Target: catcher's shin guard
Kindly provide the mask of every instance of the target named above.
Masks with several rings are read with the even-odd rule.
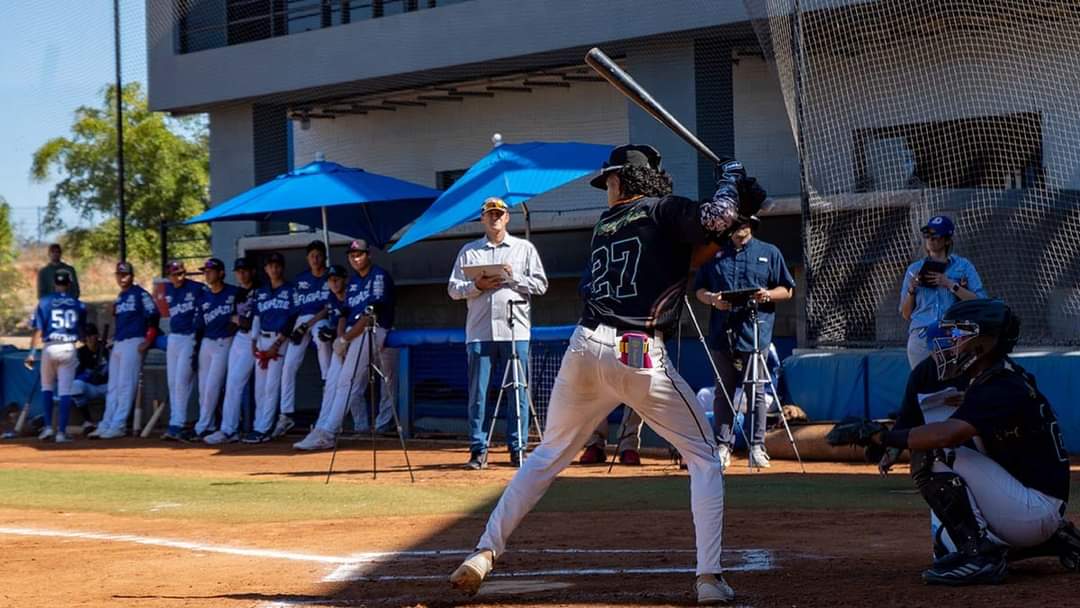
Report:
[[[912,477],[918,490],[947,531],[959,553],[971,556],[978,554],[987,541],[985,532],[979,524],[969,498],[966,482],[960,476],[954,473],[933,472],[932,467],[938,455],[933,452],[913,451],[911,467]]]
[[[1080,533],[1072,523],[1064,520],[1062,524],[1055,533],[1052,539],[1058,546],[1058,554],[1060,562],[1066,569],[1076,572],[1080,572]]]

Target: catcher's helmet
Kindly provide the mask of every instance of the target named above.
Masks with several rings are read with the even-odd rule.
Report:
[[[939,378],[943,380],[956,377],[965,372],[980,358],[989,357],[996,359],[1003,357],[1014,349],[1020,334],[1020,320],[1002,300],[976,299],[955,303],[948,309],[940,322],[940,327],[945,336],[934,339],[932,355],[936,363]]]

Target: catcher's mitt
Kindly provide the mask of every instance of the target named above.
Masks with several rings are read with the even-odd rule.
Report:
[[[856,445],[862,447],[870,446],[872,435],[888,430],[885,425],[871,420],[854,417],[850,417],[842,420],[832,428],[826,436],[827,443],[832,446]]]
[[[319,340],[323,342],[330,342],[334,340],[337,336],[336,331],[332,328],[328,326],[323,326],[318,329],[317,335]]]

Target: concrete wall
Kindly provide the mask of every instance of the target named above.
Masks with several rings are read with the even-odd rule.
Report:
[[[764,58],[753,56],[737,57],[733,67],[733,80],[735,147],[735,154],[758,179],[772,196],[790,196],[799,194],[799,171],[798,156],[791,123],[786,112],[778,80]]]
[[[255,162],[252,107],[248,105],[222,106],[209,113],[210,137],[210,193],[212,206],[239,194],[255,186]],[[213,224],[211,242],[214,256],[222,259],[229,269],[236,256],[235,244],[239,237],[255,232],[255,222],[222,222]]]

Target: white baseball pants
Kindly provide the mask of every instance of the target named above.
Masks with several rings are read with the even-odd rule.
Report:
[[[184,427],[188,421],[188,410],[193,387],[194,373],[192,363],[195,341],[194,335],[186,334],[169,334],[167,338],[166,361],[166,368],[170,410],[169,427]]]
[[[551,397],[543,440],[511,480],[490,517],[486,529],[477,546],[500,555],[505,549],[508,538],[523,518],[536,504],[558,474],[570,463],[602,418],[622,402],[636,410],[655,431],[679,450],[688,466],[691,479],[691,505],[696,537],[698,574],[721,573],[722,529],[724,506],[723,476],[716,443],[702,409],[690,388],[669,363],[662,339],[650,339],[651,368],[630,368],[619,361],[617,331],[602,325],[595,330],[579,326],[572,336],[556,379]]]
[[[198,371],[199,393],[199,417],[195,427],[195,433],[203,433],[210,429],[213,424],[214,415],[220,400],[221,392],[226,379],[226,375],[232,338],[203,338],[200,346]]]
[[[134,337],[115,342],[109,360],[109,373],[105,412],[99,425],[99,431],[125,431],[128,417],[131,412],[139,379],[143,358],[137,347],[143,342],[143,337]]]
[[[281,381],[281,413],[286,414],[295,413],[296,376],[311,342],[315,341],[321,376],[325,381],[332,352],[332,343],[318,340],[317,335],[319,323],[311,327],[299,344],[290,344],[288,349],[284,356]],[[302,315],[296,320],[297,325],[308,322],[314,315]]]
[[[265,368],[256,363],[254,372],[255,376],[255,417],[253,430],[260,433],[269,433],[275,424],[281,395],[282,370],[285,357],[290,349],[291,344],[286,340],[278,350],[278,358],[271,360]],[[256,344],[259,351],[269,350],[278,338],[278,334],[270,332],[260,332]]]
[[[367,334],[362,334],[350,342],[345,358],[341,363],[334,384],[327,383],[317,428],[330,433],[337,433],[341,427],[346,410],[353,411],[358,430],[367,429],[368,412],[359,412],[353,407],[363,401],[362,397],[368,383],[368,370],[369,354]],[[374,331],[375,349],[380,350],[386,336],[386,329],[376,327]]]
[[[54,392],[59,396],[66,396],[74,394],[73,384],[78,365],[75,343],[57,343],[49,343],[43,348],[40,368],[41,392]]]
[[[248,333],[237,333],[233,338],[228,351],[228,358],[225,385],[225,395],[222,408],[220,431],[227,435],[235,435],[238,431],[245,390],[253,372],[255,362],[252,352],[252,336]]]

